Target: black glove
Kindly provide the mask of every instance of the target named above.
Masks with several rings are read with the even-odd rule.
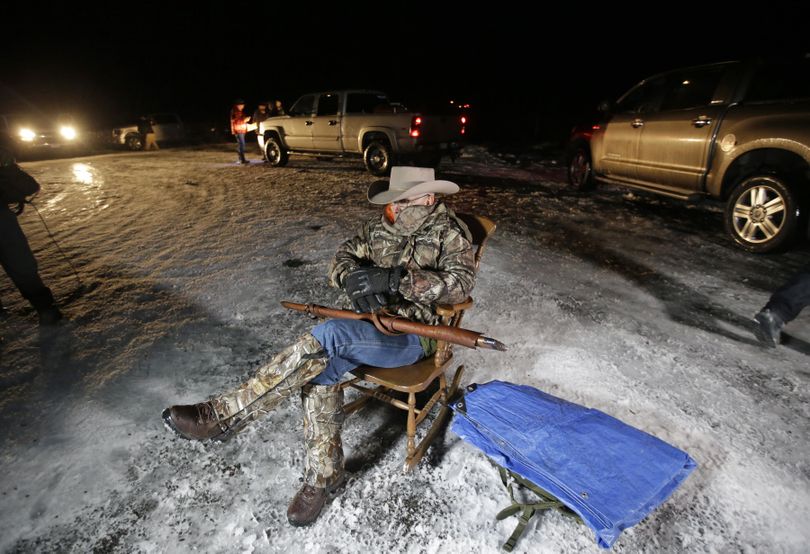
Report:
[[[373,294],[375,295],[359,296],[351,299],[353,309],[358,313],[370,313],[375,312],[387,305],[388,301],[384,295],[380,294]]]
[[[393,268],[372,267],[356,269],[347,276],[344,287],[355,310],[359,312],[368,311],[373,311],[382,307],[387,304],[386,295],[392,295],[398,292],[400,281],[405,270],[401,265]]]

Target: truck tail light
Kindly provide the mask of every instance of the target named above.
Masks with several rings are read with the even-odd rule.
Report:
[[[423,120],[420,116],[413,116],[411,122],[410,130],[409,135],[415,138],[420,136],[421,134],[420,128]]]

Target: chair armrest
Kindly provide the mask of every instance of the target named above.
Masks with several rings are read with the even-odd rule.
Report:
[[[456,304],[442,304],[436,306],[436,314],[443,317],[449,317],[455,315],[456,313],[470,309],[473,305],[473,300],[469,296],[464,302]]]

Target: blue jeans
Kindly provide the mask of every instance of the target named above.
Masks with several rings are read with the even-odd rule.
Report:
[[[239,157],[240,162],[245,160],[245,152],[246,146],[245,137],[245,133],[237,133],[235,134],[237,141],[237,150]]]
[[[362,365],[369,365],[377,367],[396,367],[415,363],[424,357],[424,351],[417,335],[403,335],[389,336],[379,332],[370,322],[351,320],[336,319],[328,321],[313,328],[311,333],[323,347],[329,359],[326,370],[309,382],[320,385],[331,385],[339,383],[343,375],[349,371]]]

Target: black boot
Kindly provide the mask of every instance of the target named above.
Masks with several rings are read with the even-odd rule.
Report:
[[[781,330],[784,325],[783,321],[779,316],[769,309],[764,309],[755,315],[754,319],[755,325],[753,331],[760,342],[769,347],[774,348],[780,343],[781,335]]]

